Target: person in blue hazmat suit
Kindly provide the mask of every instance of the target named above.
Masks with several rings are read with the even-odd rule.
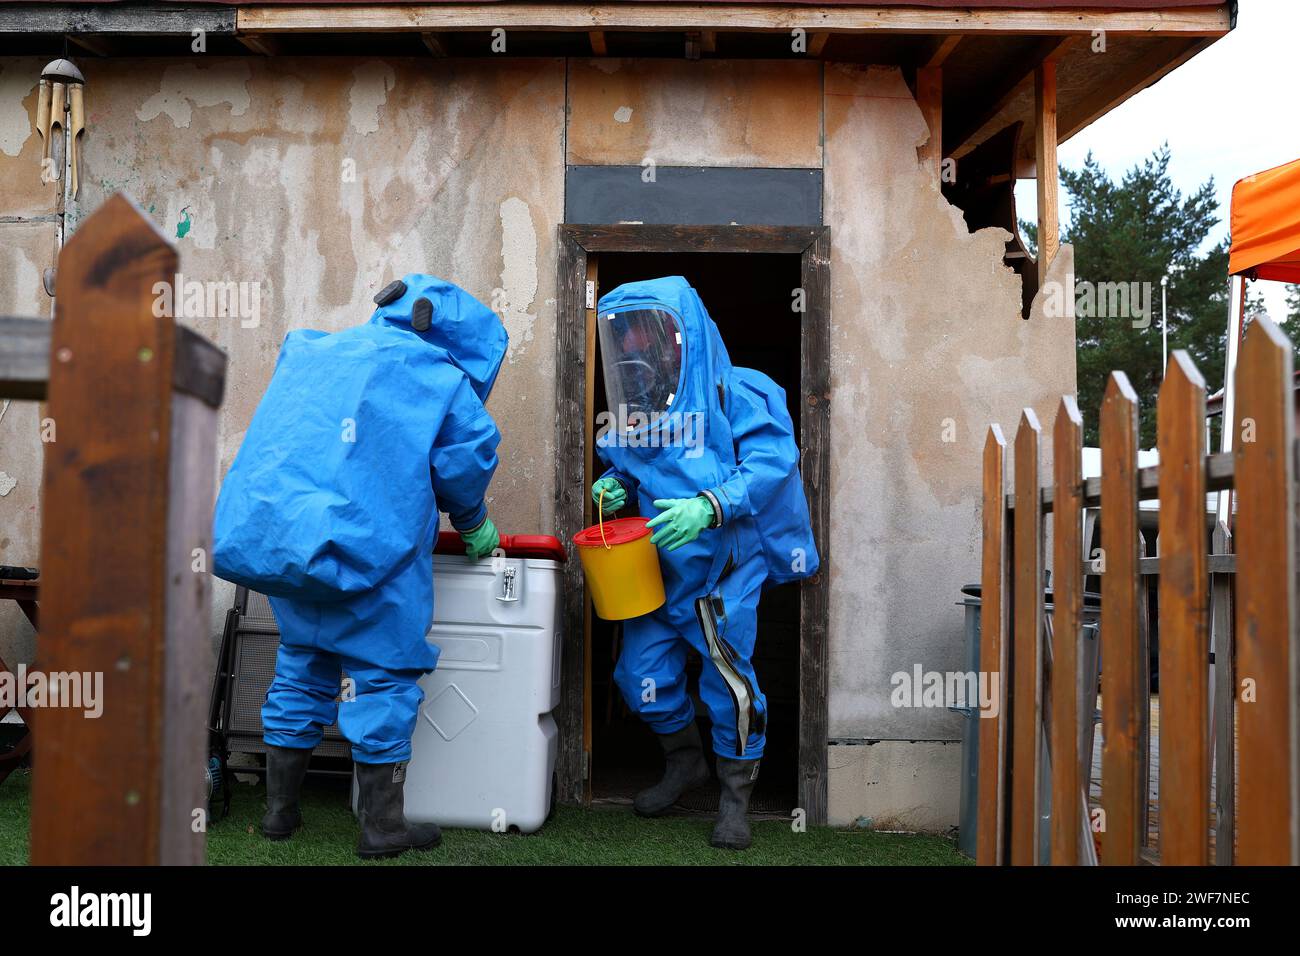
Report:
[[[432,554],[442,511],[462,536],[471,560],[487,555],[500,544],[484,498],[497,464],[498,428],[484,406],[506,353],[507,333],[496,315],[464,290],[433,276],[412,273],[382,289],[369,322],[332,334],[309,329],[287,334],[275,371],[220,492],[215,514],[214,565],[216,575],[268,595],[281,633],[274,678],[262,710],[267,757],[268,810],[261,827],[269,839],[287,839],[300,825],[299,792],[312,750],[335,719],[351,745],[359,782],[360,856],[391,856],[410,848],[432,848],[441,840],[436,825],[409,825],[403,814],[403,786],[417,711],[424,695],[416,681],[437,665],[438,650],[425,639],[433,613]]]
[[[690,646],[704,659],[698,690],[710,718],[722,799],[710,843],[720,848],[743,849],[752,841],[746,813],[764,750],[767,708],[752,665],[760,594],[765,583],[791,581],[814,574],[820,564],[799,471],[799,453],[783,389],[761,372],[733,366],[717,328],[695,290],[680,276],[623,284],[600,299],[596,319],[612,423],[597,436],[597,453],[608,469],[591,487],[592,498],[609,515],[632,502],[650,521],[664,579],[666,604],[651,614],[626,621],[615,679],[628,705],[657,734],[666,759],[663,779],[635,797],[634,810],[645,817],[666,814],[682,794],[709,781],[709,772],[684,671]]]

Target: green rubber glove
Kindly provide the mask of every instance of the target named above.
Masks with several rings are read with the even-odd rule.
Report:
[[[669,551],[673,551],[696,540],[701,532],[709,526],[715,517],[712,505],[703,497],[685,499],[659,499],[654,501],[654,506],[661,509],[661,513],[647,522],[647,527],[658,528],[651,539],[652,543]]]
[[[466,546],[466,554],[472,560],[478,560],[488,555],[499,546],[500,538],[497,528],[490,518],[485,518],[481,525],[471,531],[461,532],[461,536]]]
[[[627,492],[621,482],[614,478],[609,476],[598,479],[592,486],[591,491],[593,503],[601,506],[601,492],[604,491],[603,506],[602,510],[604,515],[607,516],[623,508],[627,501]]]

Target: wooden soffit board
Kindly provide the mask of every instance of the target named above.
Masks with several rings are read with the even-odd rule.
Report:
[[[633,2],[594,4],[560,3],[445,3],[245,5],[238,8],[237,25],[241,32],[337,31],[342,32],[472,30],[499,28],[522,30],[655,30],[786,31],[799,26],[809,30],[855,32],[1027,34],[1089,33],[1100,24],[1111,33],[1165,33],[1187,35],[1216,35],[1229,29],[1229,3],[1211,4],[1203,0],[1187,0],[1181,5],[1154,5],[1148,0],[1115,0],[1102,8],[1083,0],[1068,7],[1050,0],[1021,0],[1018,9],[990,2],[987,6],[955,5],[765,4],[661,2]]]

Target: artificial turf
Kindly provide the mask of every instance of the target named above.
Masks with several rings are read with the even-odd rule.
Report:
[[[346,786],[333,781],[308,781],[303,796],[304,827],[290,840],[275,844],[262,838],[257,827],[265,804],[261,785],[235,784],[229,816],[211,824],[208,834],[208,861],[218,865],[741,865],[965,865],[971,862],[958,853],[952,840],[938,836],[878,833],[873,831],[814,828],[796,833],[787,820],[758,820],[754,825],[754,845],[740,853],[712,849],[707,842],[712,822],[708,815],[686,814],[651,820],[638,819],[626,806],[601,806],[590,809],[561,806],[539,832],[531,836],[445,829],[442,845],[433,851],[407,854],[395,860],[362,864],[353,853],[357,827],[348,808]],[[0,865],[26,864],[30,774],[21,771],[0,785]]]

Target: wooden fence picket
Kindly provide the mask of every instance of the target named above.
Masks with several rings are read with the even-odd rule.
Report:
[[[999,865],[1005,862],[1004,845],[1006,714],[1009,642],[1007,632],[1008,617],[1006,604],[1007,558],[1005,489],[1006,441],[998,424],[990,426],[983,453],[983,477],[980,672],[994,696],[995,715],[982,717],[979,722],[979,781],[976,860],[981,865]]]
[[[1140,654],[1139,590],[1141,586],[1138,546],[1138,398],[1124,373],[1112,372],[1105,391],[1100,416],[1102,470],[1101,489],[1101,530],[1104,565],[1100,632],[1102,661],[1102,796],[1103,822],[1101,863],[1108,865],[1137,865],[1139,852],[1141,807],[1146,798],[1146,783],[1141,776],[1137,746],[1142,726],[1146,660]]]
[[[1123,372],[1110,374],[1099,413],[1101,476],[1083,479],[1083,419],[1073,397],[1062,397],[1052,430],[1052,480],[1040,481],[1041,427],[1032,409],[1024,408],[1016,433],[1011,495],[1006,487],[1006,439],[991,425],[983,451],[982,635],[979,664],[983,680],[995,675],[996,714],[980,722],[977,863],[1002,864],[1208,865],[1212,860],[1221,865],[1300,865],[1300,476],[1300,383],[1295,376],[1293,343],[1269,319],[1253,321],[1242,344],[1235,383],[1232,454],[1208,454],[1205,381],[1186,351],[1173,352],[1156,402],[1158,465],[1139,468],[1139,399]],[[1089,803],[1096,685],[1092,645],[1083,641],[1085,575],[1101,575],[1101,812]],[[1142,501],[1158,501],[1158,556],[1148,558],[1142,523]],[[1159,647],[1159,748],[1152,747],[1151,651]],[[1044,514],[1052,516],[1052,616],[1044,595]],[[1084,521],[1098,506],[1101,549],[1088,554]],[[1237,509],[1216,511],[1206,500],[1211,493],[1229,494]],[[1158,637],[1152,631],[1150,575],[1158,588]],[[1156,800],[1150,801],[1152,764],[1158,771]],[[1093,827],[1100,832],[1101,854],[1094,853]]]
[[[1242,344],[1237,377],[1237,409],[1242,430],[1235,445],[1238,508],[1234,536],[1239,562],[1235,601],[1239,729],[1238,760],[1241,785],[1236,813],[1237,863],[1246,865],[1299,863],[1297,789],[1296,668],[1297,664],[1295,430],[1292,402],[1293,359],[1291,344],[1268,318],[1254,320]]]
[[[1023,409],[1015,440],[1014,587],[1014,632],[1012,652],[1013,684],[1011,767],[1012,780],[1011,863],[1015,865],[1038,865],[1039,752],[1042,714],[1043,558],[1042,511],[1040,507],[1039,470],[1041,427],[1032,408]]]
[[[205,719],[211,676],[211,575],[195,558],[210,555],[216,472],[218,413],[224,386],[226,357],[216,346],[156,310],[159,284],[173,284],[178,272],[178,252],[130,199],[119,192],[84,220],[58,256],[58,304],[49,334],[48,410],[58,429],[57,440],[44,445],[40,605],[41,632],[36,649],[36,668],[47,673],[102,674],[102,712],[91,719],[79,708],[47,707],[35,715],[37,748],[33,762],[30,856],[33,865],[201,865],[205,858],[206,771],[208,735]]]
[[[1160,474],[1159,545],[1159,665],[1160,687],[1159,847],[1162,865],[1208,865],[1210,775],[1209,771],[1208,590],[1205,460],[1205,383],[1186,351],[1173,351],[1157,403]]]
[[[1082,596],[1082,419],[1074,399],[1068,396],[1061,399],[1054,427],[1053,574],[1054,627],[1051,690],[1051,784],[1052,796],[1051,861],[1053,865],[1077,865],[1082,818],[1079,740],[1079,643]]]

